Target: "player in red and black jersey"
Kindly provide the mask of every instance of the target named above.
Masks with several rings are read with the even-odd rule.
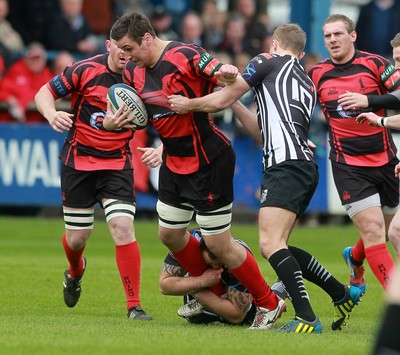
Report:
[[[400,90],[398,90],[385,95],[367,94],[363,94],[355,92],[347,92],[339,96],[338,102],[347,109],[360,108],[370,108],[373,110],[378,110],[383,108],[387,109],[400,110]],[[400,125],[398,125],[397,120],[398,115],[392,118],[379,116],[372,111],[361,113],[357,118],[357,122],[360,123],[364,122],[366,117],[369,121],[369,124],[378,127],[384,126],[390,129],[400,129]],[[387,231],[387,237],[391,242],[396,252],[398,259],[400,259],[400,211],[397,211],[391,222]],[[396,70],[400,71],[400,32],[390,41],[390,43],[393,49],[393,60]],[[396,167],[396,171],[399,165]]]
[[[128,143],[134,132],[128,128],[115,131],[107,131],[104,126],[107,106],[106,99],[108,88],[114,84],[122,82],[122,71],[125,64],[124,52],[119,49],[114,40],[106,40],[108,53],[77,62],[68,67],[40,89],[36,96],[36,104],[39,110],[56,132],[68,132],[60,155],[61,163],[61,184],[65,230],[62,240],[69,266],[64,275],[64,301],[68,307],[74,307],[80,298],[82,278],[86,267],[86,258],[82,256],[93,228],[95,203],[99,202],[104,209],[107,223],[116,248],[116,261],[126,295],[126,302],[129,318],[148,320],[153,319],[141,309],[139,293],[140,285],[140,251],[135,236],[133,222],[136,210],[132,158]],[[70,94],[72,113],[56,110],[55,101]]]
[[[381,95],[400,89],[400,74],[389,61],[380,56],[356,50],[354,46],[357,37],[353,21],[344,15],[332,15],[325,22],[323,28],[325,45],[331,57],[309,68],[308,73],[316,86],[319,99],[329,125],[331,150],[330,157],[335,184],[341,201],[359,232],[361,238],[354,248],[345,248],[343,255],[351,271],[351,283],[358,286],[365,292],[364,270],[361,261],[366,257],[373,272],[384,288],[390,283],[390,273],[395,265],[385,243],[385,232],[398,208],[399,202],[399,183],[393,172],[398,160],[396,156],[397,150],[389,130],[384,127],[376,127],[365,124],[361,125],[356,123],[356,118],[361,112],[360,108],[346,109],[339,101],[341,95],[349,91],[365,94],[374,94]],[[384,115],[384,109],[375,109],[376,114]]]
[[[178,115],[171,109],[167,97],[172,94],[183,94],[189,97],[198,97],[212,92],[218,83],[231,83],[236,77],[237,73],[225,72],[220,78],[215,75],[223,65],[203,49],[197,46],[174,41],[164,41],[157,37],[147,17],[134,12],[121,17],[111,29],[111,35],[130,61],[127,65],[123,75],[125,82],[137,90],[145,104],[149,115],[149,121],[157,130],[163,144],[163,162],[160,169],[157,209],[159,220],[159,238],[173,252],[174,256],[185,269],[193,275],[201,275],[207,267],[202,256],[198,241],[187,232],[187,228],[195,212],[197,220],[207,247],[222,260],[229,270],[251,293],[258,307],[265,309],[265,323],[270,328],[286,307],[284,301],[277,298],[264,280],[254,256],[239,244],[234,243],[230,231],[233,200],[233,180],[235,164],[235,155],[230,142],[226,135],[211,122],[208,114],[201,112]],[[107,115],[120,127],[124,127],[128,120],[121,119],[118,114],[113,115],[109,109]],[[223,293],[223,287],[219,284],[211,288],[218,295]],[[145,150],[141,160],[147,162],[149,150]]]

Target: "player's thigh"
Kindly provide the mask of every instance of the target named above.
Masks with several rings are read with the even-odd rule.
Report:
[[[298,160],[296,161],[289,161],[272,166],[265,171],[261,185],[260,207],[275,207],[294,212],[299,219],[305,211],[317,187],[319,179],[318,169],[315,163],[307,161]]]

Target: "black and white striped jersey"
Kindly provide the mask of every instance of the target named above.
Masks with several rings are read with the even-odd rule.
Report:
[[[253,58],[248,64],[242,75],[243,79],[254,89],[258,120],[263,142],[263,170],[273,165],[289,160],[313,160],[312,155],[307,143],[310,121],[316,102],[316,91],[313,83],[295,57],[289,55],[281,56],[264,53]]]

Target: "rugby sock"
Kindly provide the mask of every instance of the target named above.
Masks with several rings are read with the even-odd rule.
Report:
[[[137,241],[124,245],[116,245],[116,261],[119,272],[123,285],[126,297],[127,303],[127,310],[135,306],[140,305],[140,298],[139,294],[140,286],[140,275],[141,263],[140,250]]]
[[[310,254],[306,251],[297,247],[289,246],[289,250],[299,264],[301,268],[303,276],[305,279],[315,284],[321,288],[331,297],[333,301],[337,301],[342,299],[345,294],[344,285],[336,279]]]
[[[74,278],[78,277],[82,274],[84,265],[84,262],[82,257],[85,247],[82,248],[77,250],[72,249],[69,245],[67,241],[66,234],[64,234],[62,238],[62,244],[65,251],[66,256],[69,263],[69,273],[72,278]]]
[[[248,291],[253,297],[254,302],[257,306],[269,309],[271,310],[277,308],[278,300],[276,296],[272,291],[266,282],[253,255],[245,248],[246,253],[246,257],[243,263],[238,267],[234,269],[229,269],[229,272],[234,276],[246,287]]]
[[[199,276],[203,274],[205,270],[209,267],[206,263],[204,259],[200,248],[200,244],[198,240],[191,234],[190,235],[189,240],[185,247],[181,251],[177,252],[171,252],[176,259],[185,269],[190,275],[195,276]],[[224,293],[224,289],[223,284],[219,283],[209,288],[209,290],[219,296],[220,296]]]
[[[384,315],[383,320],[379,329],[374,349],[373,354],[400,354],[400,343],[398,339],[398,331],[400,328],[400,305],[396,304],[390,304],[386,307]]]
[[[302,272],[299,264],[295,258],[288,249],[281,249],[270,256],[269,261],[279,278],[284,284],[288,293],[291,296],[294,309],[297,316],[307,321],[314,321],[316,317],[311,307],[309,296],[304,285]]]
[[[351,250],[351,257],[353,264],[357,266],[361,266],[366,256],[365,253],[363,240],[360,237],[359,239],[356,244],[355,244]]]
[[[390,274],[394,269],[394,262],[392,257],[387,248],[386,244],[384,243],[365,248],[366,258],[371,269],[383,287],[386,288],[390,282]]]

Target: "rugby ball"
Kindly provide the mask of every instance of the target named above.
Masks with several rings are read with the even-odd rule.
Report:
[[[125,84],[115,84],[109,88],[107,95],[107,99],[111,104],[112,112],[115,113],[121,106],[125,105],[124,113],[128,109],[132,110],[127,118],[130,118],[132,124],[136,125],[138,130],[145,128],[148,123],[148,116],[146,108],[143,102],[135,89]]]

